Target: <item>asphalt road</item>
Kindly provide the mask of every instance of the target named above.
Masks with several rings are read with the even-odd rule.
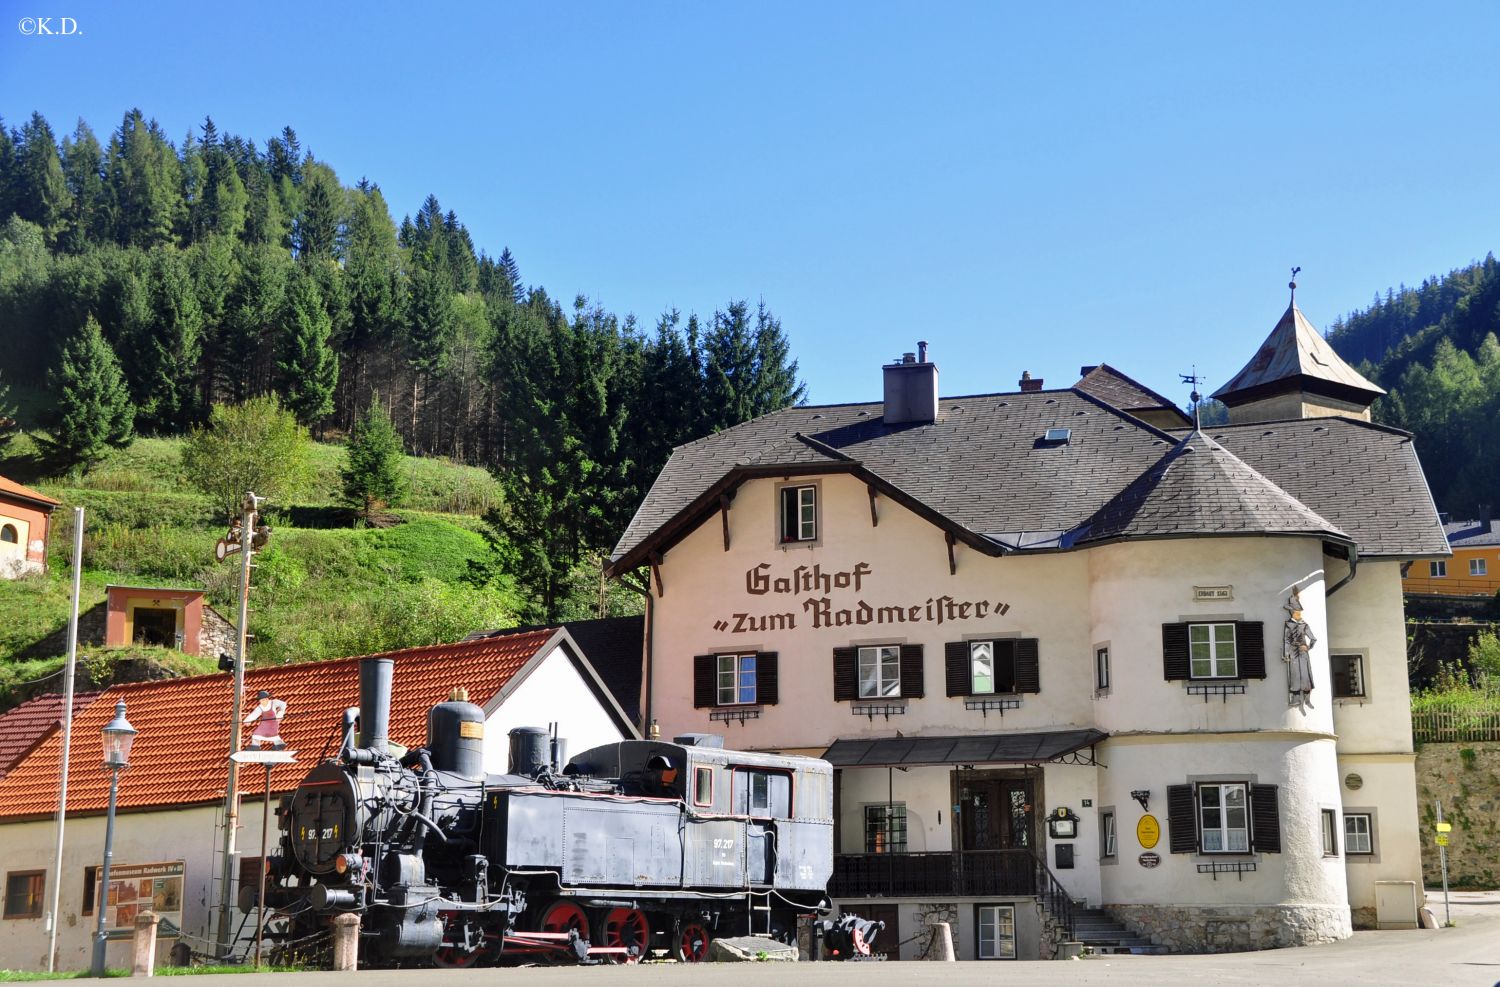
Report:
[[[531,987],[783,987],[790,983],[827,987],[952,987],[1012,985],[1134,985],[1152,987],[1167,985],[1316,985],[1322,987],[1397,985],[1404,987],[1495,987],[1500,984],[1500,893],[1454,894],[1454,928],[1411,931],[1359,932],[1344,942],[1302,948],[1204,956],[1110,957],[1064,962],[732,964],[522,968],[455,971],[366,971],[355,974],[236,974],[226,987],[287,987],[291,982],[312,987],[392,987],[437,984],[447,987],[502,987],[511,982]],[[1435,910],[1440,922],[1443,916],[1440,897]]]

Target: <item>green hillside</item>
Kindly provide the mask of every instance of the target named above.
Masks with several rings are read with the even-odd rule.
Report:
[[[253,576],[250,657],[258,665],[314,660],[458,639],[476,630],[514,625],[516,605],[508,585],[476,587],[465,581],[471,563],[490,555],[478,515],[498,503],[498,485],[485,471],[440,460],[406,457],[410,491],[405,507],[380,520],[383,526],[364,526],[337,499],[341,446],[314,444],[314,481],[296,502],[267,509],[274,532]],[[0,457],[0,473],[64,501],[55,515],[48,575],[0,583],[0,707],[42,684],[27,685],[60,669],[68,610],[72,507],[85,507],[83,610],[102,603],[106,584],[203,587],[213,608],[234,620],[237,565],[215,562],[212,548],[228,527],[207,498],[191,489],[181,471],[181,439],[139,439],[75,480],[52,480],[32,438],[23,434]],[[114,659],[144,656],[178,674],[213,670],[212,656],[196,659],[160,649],[126,648],[113,655],[88,647],[93,678],[104,680]]]

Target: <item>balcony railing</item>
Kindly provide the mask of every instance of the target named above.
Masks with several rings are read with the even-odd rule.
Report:
[[[835,898],[932,896],[1037,895],[1037,865],[1034,851],[1023,848],[1007,850],[874,854],[836,854],[830,892]]]

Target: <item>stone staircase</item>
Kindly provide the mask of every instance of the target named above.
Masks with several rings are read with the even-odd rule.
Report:
[[[1115,920],[1102,909],[1077,907],[1074,912],[1074,936],[1076,941],[1083,943],[1085,955],[1164,954],[1168,952],[1166,947],[1152,944],[1149,940],[1137,936]]]

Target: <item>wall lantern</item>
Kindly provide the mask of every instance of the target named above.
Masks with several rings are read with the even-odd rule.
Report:
[[[1058,807],[1051,812],[1048,817],[1049,835],[1056,839],[1072,839],[1077,837],[1077,824],[1080,818],[1069,807]]]
[[[1144,812],[1149,812],[1149,804],[1150,790],[1134,790],[1130,793],[1132,798],[1138,802]]]

